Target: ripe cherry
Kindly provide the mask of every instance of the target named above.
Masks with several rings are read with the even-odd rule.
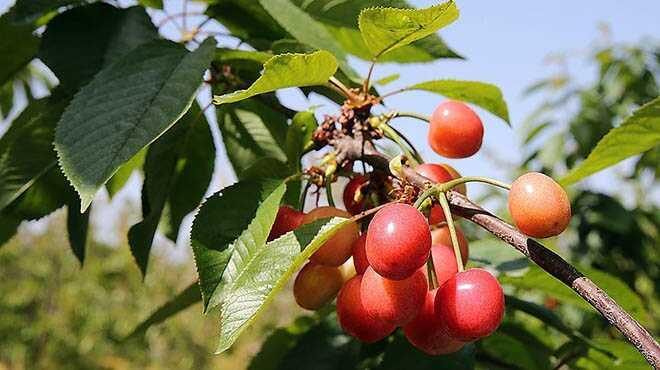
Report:
[[[396,329],[395,325],[386,323],[380,320],[376,320],[369,316],[363,305],[361,295],[361,289],[362,275],[357,275],[346,282],[340,291],[337,300],[337,314],[339,322],[344,331],[361,341],[369,343],[375,342],[386,337]]]
[[[308,262],[300,271],[295,279],[293,288],[294,298],[300,307],[310,310],[317,310],[332,300],[337,294],[341,288],[344,282],[342,273],[339,268],[314,264],[313,262]]]
[[[352,253],[354,266],[357,274],[363,274],[369,266],[366,253],[366,234],[362,234],[353,245]]]
[[[448,335],[458,340],[466,342],[473,341],[491,334],[496,330],[502,320],[504,312],[504,297],[502,288],[497,280],[488,272],[482,269],[472,269],[458,273],[447,281],[440,287],[436,296],[436,310],[443,319],[443,327]]]
[[[424,301],[428,287],[427,279],[422,269],[418,269],[409,277],[403,280],[389,280],[379,275],[369,266],[363,276],[361,287],[361,295],[363,305],[366,311],[372,318],[386,322],[395,325],[404,325],[413,319],[419,311]]]
[[[352,246],[359,236],[359,229],[356,223],[351,223],[346,225],[338,231],[317,250],[310,258],[313,263],[329,266],[340,266],[351,256]],[[348,212],[333,207],[325,206],[316,208],[304,216],[303,220],[303,224],[307,224],[322,218],[339,217],[350,218],[351,216]]]
[[[571,219],[571,210],[569,198],[563,188],[551,178],[538,172],[531,172],[521,176],[513,182],[509,195],[508,205],[511,216],[516,226],[525,234],[533,237],[544,238],[558,235],[565,230]]]
[[[287,205],[282,205],[279,209],[274,223],[272,227],[267,240],[270,241],[278,238],[288,232],[297,229],[302,223],[305,214]]]
[[[452,248],[446,245],[438,244],[433,244],[431,254],[432,255],[434,268],[438,284],[440,286],[458,273],[458,266],[456,261],[456,257]]]
[[[453,245],[450,234],[448,226],[444,225],[435,229],[431,231],[432,241],[433,245],[438,244],[448,246],[453,250]],[[461,228],[457,225],[455,225],[455,229],[457,236],[459,246],[461,253],[463,264],[467,263],[469,255],[469,247],[468,242]]]
[[[344,205],[347,211],[354,215],[364,211],[365,207],[367,201],[365,191],[369,181],[367,176],[359,175],[350,180],[346,186],[343,193],[343,199]]]
[[[453,353],[461,349],[465,343],[452,338],[444,331],[442,322],[444,318],[436,311],[435,300],[438,288],[427,292],[423,306],[417,316],[409,323],[404,326],[403,330],[406,337],[411,344],[422,351],[430,355],[437,355]]]
[[[410,276],[424,264],[429,255],[431,244],[431,237],[429,227],[423,214],[410,205],[392,202],[377,212],[369,225],[366,241],[366,251],[369,264],[378,274],[389,279],[401,280]]]
[[[482,143],[484,132],[482,121],[474,111],[463,103],[449,100],[439,104],[431,117],[428,138],[429,143],[432,149],[437,153],[445,157],[452,158],[466,158],[476,153],[480,148]]]
[[[443,183],[449,181],[453,179],[453,177],[443,166],[436,164],[425,163],[420,165],[415,168],[416,172],[427,178],[435,183]],[[430,212],[429,221],[430,224],[436,224],[446,220],[442,209],[440,205],[436,205],[431,208]]]

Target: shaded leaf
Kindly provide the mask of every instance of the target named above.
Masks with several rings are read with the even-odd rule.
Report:
[[[304,151],[312,142],[312,138],[314,131],[318,128],[318,123],[313,113],[308,111],[304,111],[296,114],[292,120],[292,122],[288,129],[286,139],[286,152],[290,165],[298,171],[302,170],[300,159]]]
[[[267,61],[264,65],[263,74],[249,88],[218,96],[214,96],[214,104],[224,104],[239,101],[256,95],[274,91],[280,89],[290,87],[297,87],[317,85],[322,85],[326,84],[328,80],[337,70],[337,62],[333,55],[325,51],[318,51],[310,54],[289,54],[277,55]]]
[[[262,313],[275,296],[284,286],[294,272],[298,270],[315,251],[336,232],[351,221],[340,218],[332,218],[305,225],[263,246],[252,242],[248,231],[242,235],[243,241],[235,247],[229,264],[223,277],[222,294],[223,300],[220,312],[220,342],[216,352],[220,353],[230,348],[242,332],[246,328]],[[271,203],[268,208],[274,220],[279,204],[279,198],[276,204]],[[268,227],[261,227],[259,237],[265,240],[270,228],[269,224]]]
[[[469,370],[474,369],[475,363],[475,350],[474,345],[468,344],[459,351],[453,354],[436,356],[430,356],[413,347],[401,333],[398,333],[393,336],[394,340],[385,347],[385,354],[379,366],[373,368],[376,370],[393,370],[408,369],[414,363],[414,370]]]
[[[126,339],[134,338],[144,335],[151,326],[156,325],[163,322],[169,318],[188,308],[201,300],[201,296],[197,282],[190,285],[178,294],[172,299],[161,306],[142,322],[128,335]]]
[[[132,158],[121,166],[119,168],[106,184],[106,188],[111,198],[122,189],[134,171],[140,171],[144,163],[146,155],[147,149],[146,147],[141,150]]]
[[[248,167],[240,173],[238,175],[239,180],[257,180],[261,178],[283,179],[292,174],[291,170],[287,164],[277,159],[269,157],[264,157],[256,160],[252,165]]]
[[[247,370],[274,370],[278,369],[282,361],[289,351],[295,347],[300,342],[303,335],[307,333],[318,322],[312,317],[307,316],[297,317],[292,324],[286,327],[274,330],[266,339],[263,343],[259,351],[252,359]]]
[[[528,343],[524,343],[508,335],[506,335],[498,331],[489,336],[482,339],[479,344],[482,350],[489,354],[500,361],[509,365],[516,369],[527,369],[531,370],[550,369],[548,358],[531,351],[527,347]]]
[[[428,36],[434,33],[439,29],[451,23],[458,18],[458,10],[453,0],[442,4],[423,9],[370,8],[363,10],[360,14],[358,22],[361,33],[367,47],[376,58],[390,51]]]
[[[436,80],[415,84],[404,90],[422,90],[440,94],[449,98],[463,101],[474,104],[494,114],[509,123],[509,115],[507,105],[499,88],[495,85],[476,81],[452,80]]]
[[[585,160],[571,170],[560,182],[564,186],[569,185],[615,164],[627,158],[644,152],[660,144],[660,98],[657,98],[638,109],[619,126],[609,131],[598,143]]]
[[[117,169],[170,127],[187,111],[201,82],[202,74],[209,64],[214,51],[215,41],[210,38],[191,54],[180,45],[167,41],[157,41],[141,46],[97,74],[89,84],[83,87],[63,114],[56,131],[55,146],[59,156],[60,166],[80,195],[82,211],[88,207],[99,188],[115,173]],[[120,96],[123,98],[107,100],[109,96]]]
[[[489,238],[475,241],[470,243],[470,260],[482,264],[488,265],[503,273],[510,273],[519,274],[529,266],[529,259],[514,249],[506,245],[502,241],[495,239]]]
[[[72,5],[79,5],[93,0],[17,0],[14,6],[10,10],[8,14],[13,23],[33,23],[49,13],[54,11],[61,7]]]
[[[74,254],[82,266],[85,258],[85,249],[87,240],[89,223],[89,216],[91,211],[91,207],[81,214],[79,211],[80,207],[80,203],[77,197],[73,196],[67,206],[67,228],[69,243]]]
[[[59,15],[50,22],[43,36],[43,40],[39,52],[39,57],[53,72],[57,76],[64,88],[74,91],[91,80],[96,73],[140,45],[158,39],[158,32],[143,7],[133,7],[125,9],[119,9],[105,3],[98,3],[87,6],[74,8]]]
[[[25,25],[17,25],[10,22],[8,15],[3,15],[0,19],[0,50],[0,87],[11,80],[15,74],[26,66],[36,56],[40,39],[32,34],[33,27]]]

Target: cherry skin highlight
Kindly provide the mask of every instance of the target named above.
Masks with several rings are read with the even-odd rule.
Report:
[[[369,264],[379,275],[392,280],[401,280],[410,276],[425,263],[430,251],[431,243],[430,229],[424,215],[410,205],[398,203],[391,203],[381,209],[376,213],[369,226],[366,239],[366,251]]]
[[[294,282],[293,291],[294,297],[298,305],[303,308],[310,310],[317,310],[334,299],[344,283],[343,275],[340,269],[336,267],[317,265],[312,262],[308,262],[299,272]]]
[[[351,222],[338,231],[315,252],[310,258],[311,261],[317,264],[329,266],[340,266],[351,256],[352,250],[352,246],[359,236],[359,230],[358,225]],[[304,216],[303,220],[303,224],[307,224],[322,218],[339,217],[350,218],[351,216],[348,212],[333,207],[325,206],[316,208]]]
[[[417,316],[410,322],[403,327],[403,332],[410,343],[415,347],[429,355],[439,355],[453,353],[461,349],[466,344],[452,338],[443,330],[442,317],[436,310],[435,305],[435,299],[438,289],[435,289],[427,292],[423,306]]]
[[[484,133],[482,121],[476,113],[464,103],[449,100],[439,104],[433,113],[430,119],[428,138],[429,143],[432,149],[439,155],[449,158],[464,158],[469,157],[476,153],[481,147]]]
[[[438,284],[439,287],[458,273],[458,267],[453,249],[447,245],[437,244],[433,244],[431,254],[432,255],[434,268]]]
[[[353,245],[352,253],[354,266],[357,274],[364,274],[369,264],[366,253],[366,234],[362,234]]]
[[[433,245],[438,244],[447,246],[453,249],[453,245],[448,225],[444,225],[431,231],[432,241]],[[455,229],[457,236],[460,252],[461,250],[461,258],[464,265],[467,263],[469,255],[469,245],[467,240],[462,230],[459,226],[455,224]]]
[[[494,332],[502,321],[504,310],[504,297],[502,289],[498,281],[488,272],[482,269],[471,269],[458,273],[447,281],[440,287],[436,297],[436,310],[443,319],[443,327],[448,335],[457,340],[467,342],[488,336]]]
[[[374,319],[398,326],[404,325],[412,320],[418,313],[424,301],[428,287],[427,278],[422,269],[417,269],[409,278],[402,280],[389,280],[379,275],[369,266],[363,276],[361,284],[361,296],[363,305],[366,312]]]
[[[415,168],[416,172],[434,182],[435,183],[444,183],[453,179],[453,177],[442,165],[426,163],[420,165]],[[430,209],[429,224],[436,224],[446,220],[444,213],[440,205],[435,205]]]
[[[302,223],[305,214],[287,205],[282,205],[279,209],[274,223],[272,227],[267,240],[270,241],[278,238],[288,232],[297,229]]]
[[[558,235],[565,230],[570,222],[571,210],[569,198],[563,188],[551,178],[538,172],[531,172],[521,176],[513,182],[508,199],[508,205],[511,216],[516,226],[525,234],[533,237],[544,238]]]
[[[366,195],[364,191],[368,182],[368,177],[363,175],[358,175],[350,180],[346,186],[343,193],[343,200],[346,210],[353,215],[357,214],[365,210],[366,200]]]
[[[340,291],[337,300],[337,314],[339,323],[345,332],[363,342],[370,343],[378,341],[385,338],[395,330],[396,326],[371,318],[367,313],[362,303],[361,290],[362,275],[357,275],[346,282]]]

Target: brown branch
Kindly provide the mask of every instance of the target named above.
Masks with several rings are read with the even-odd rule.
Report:
[[[604,317],[625,336],[627,340],[635,346],[653,368],[660,369],[660,347],[648,331],[643,327],[621,307],[605,292],[561,257],[538,242],[528,237],[512,226],[472,202],[460,193],[449,191],[447,197],[454,213],[480,226],[516,249],[528,257],[540,267],[572,289],[595,308]],[[373,144],[369,141],[365,142],[363,150],[362,142],[347,136],[333,139],[330,143],[336,148],[338,161],[359,159],[363,160],[379,170],[389,171],[389,158],[377,151]],[[420,175],[406,165],[403,169],[403,177],[412,184],[422,188],[427,185],[430,180]]]

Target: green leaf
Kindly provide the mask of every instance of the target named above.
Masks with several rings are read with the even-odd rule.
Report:
[[[317,85],[322,85],[326,84],[328,80],[337,70],[337,62],[334,56],[326,51],[318,51],[310,54],[287,54],[274,56],[265,63],[262,76],[247,89],[214,97],[214,104],[223,104],[240,101],[256,95],[274,91],[280,89],[290,87],[297,87]]]
[[[74,254],[82,266],[84,262],[85,254],[85,249],[87,240],[89,223],[89,218],[91,207],[81,214],[79,211],[80,207],[80,203],[78,198],[74,196],[67,204],[67,227],[69,243]]]
[[[249,61],[259,63],[257,64],[262,65],[274,56],[273,54],[266,52],[245,50],[224,48],[217,48],[214,58],[214,61],[222,63],[231,63],[239,61]]]
[[[529,266],[529,259],[524,256],[519,252],[514,249],[509,247],[499,240],[491,238],[471,242],[470,255],[470,260],[482,264],[488,265],[503,273],[512,274],[518,274]]]
[[[169,318],[188,308],[201,300],[201,296],[197,282],[190,285],[178,294],[172,299],[161,306],[135,328],[125,339],[129,339],[143,336],[150,327],[163,322]]]
[[[474,104],[494,114],[509,123],[509,115],[507,105],[500,90],[497,86],[486,83],[474,81],[452,80],[435,80],[416,84],[404,89],[407,90],[421,90],[436,93],[445,96],[449,98],[463,101]]]
[[[598,143],[585,160],[575,167],[564,177],[559,181],[562,185],[567,186],[617,163],[629,157],[642,153],[655,147],[660,143],[660,98],[657,98],[638,109],[619,126],[609,131]]]
[[[249,228],[256,216],[260,205],[266,202],[281,182],[275,182],[261,179],[257,181],[242,181],[223,189],[209,198],[204,202],[194,220],[191,233],[191,242],[200,284],[201,293],[203,298],[205,312],[209,309],[209,304],[220,282],[234,247],[233,243],[237,240],[243,231]],[[265,221],[271,215],[267,214],[263,216]],[[255,227],[261,224],[255,221]]]
[[[240,102],[221,106],[216,109],[217,119],[227,154],[236,174],[240,174],[256,163],[260,158],[272,158],[282,162],[286,161],[283,145],[284,145],[288,126],[286,116],[258,100],[250,99]]]
[[[299,8],[289,0],[259,0],[260,3],[269,14],[290,34],[299,41],[318,49],[330,51],[339,61],[339,67],[347,76],[353,80],[358,81],[359,79],[357,74],[348,63],[346,53],[330,32],[320,23],[316,21],[313,17]]]
[[[614,359],[602,351],[594,348],[590,348],[585,356],[577,359],[574,363],[575,369],[586,370],[640,370],[649,368],[648,364],[636,349],[627,342],[613,339],[597,339],[594,341],[598,348],[601,348],[614,355]]]
[[[32,34],[33,29],[31,26],[17,25],[10,22],[6,14],[0,18],[0,49],[0,86],[11,80],[15,74],[25,67],[36,56],[40,39]]]
[[[376,370],[397,370],[413,368],[417,370],[470,370],[474,369],[475,361],[475,348],[473,344],[468,344],[459,351],[453,354],[436,356],[430,356],[414,348],[400,332],[393,336],[394,340],[388,344],[385,350],[384,356],[379,366],[373,368]]]
[[[318,123],[313,113],[308,111],[298,112],[294,117],[291,124],[288,129],[286,139],[286,152],[290,165],[298,171],[302,170],[300,159],[305,149],[311,144],[314,131],[318,128]]]
[[[188,109],[201,82],[202,74],[209,64],[213,55],[215,41],[210,37],[191,54],[180,45],[167,41],[156,41],[137,48],[96,75],[91,82],[80,90],[62,116],[56,131],[55,143],[60,165],[69,180],[81,197],[82,212],[88,207],[98,190],[116,171],[120,166],[157,138],[177,121]]]
[[[360,31],[367,47],[375,58],[395,49],[433,34],[439,29],[451,23],[458,18],[458,10],[453,0],[424,9],[369,8],[361,11],[358,21]]]
[[[163,9],[163,0],[138,0],[138,3],[143,6],[146,7],[154,8],[159,9]]]
[[[57,10],[58,8],[73,5],[80,5],[85,3],[85,0],[17,0],[13,8],[11,8],[8,14],[13,23],[33,23],[49,13]]]
[[[529,344],[522,342],[511,336],[496,332],[480,341],[480,347],[492,357],[497,359],[502,362],[513,366],[517,369],[527,369],[532,370],[545,369],[549,369],[549,362],[547,357],[538,356],[526,346]]]
[[[337,231],[352,221],[347,219],[332,218],[305,225],[263,246],[250,241],[258,235],[259,241],[266,238],[270,227],[262,227],[259,231],[263,233],[252,236],[249,229],[242,235],[234,250],[222,280],[222,303],[220,313],[221,324],[220,341],[217,352],[221,353],[230,348],[242,332],[246,328],[262,313],[278,292],[282,289],[293,273],[299,269],[315,251]],[[279,202],[269,204],[267,208],[274,218],[279,206]],[[283,195],[283,190],[279,193]]]
[[[133,7],[125,9],[119,9],[105,3],[98,3],[87,6],[74,8],[55,17],[48,25],[43,35],[43,39],[39,52],[39,57],[53,72],[60,79],[60,84],[71,91],[77,91],[79,87],[89,82],[97,72],[106,67],[140,45],[150,42],[159,38],[158,31],[152,23],[150,18],[143,7]]]
[[[0,139],[0,209],[4,208],[26,191],[36,180],[50,169],[56,167],[56,156],[52,146],[55,126],[70,99],[58,95],[33,102],[17,117],[8,130]]]
[[[375,81],[374,80],[374,84],[382,86],[384,86],[399,79],[401,74],[395,73],[393,74],[392,74],[382,78]]]
[[[115,196],[125,185],[134,171],[139,171],[142,167],[146,158],[147,147],[145,147],[128,161],[122,165],[106,184],[106,188],[111,198]]]
[[[277,159],[269,157],[264,157],[258,159],[251,165],[237,175],[239,180],[256,180],[262,178],[283,179],[292,174],[291,170],[287,164]]]
[[[318,322],[315,318],[308,316],[302,316],[295,319],[293,323],[286,327],[276,329],[269,335],[263,343],[259,351],[252,359],[247,370],[277,370],[287,353],[297,345],[300,341],[302,336],[308,332]]]

